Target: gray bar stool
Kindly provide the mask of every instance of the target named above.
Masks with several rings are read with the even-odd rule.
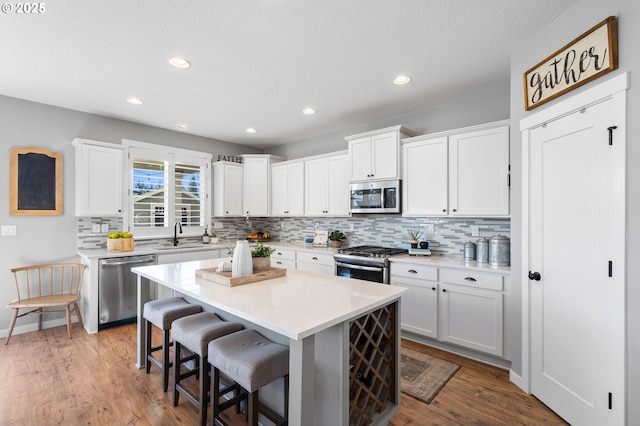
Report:
[[[221,412],[234,405],[243,399],[247,399],[247,409],[245,416],[251,426],[257,426],[259,412],[277,425],[286,425],[288,421],[289,375],[289,348],[283,345],[272,342],[253,330],[247,329],[230,335],[211,341],[208,348],[209,362],[212,367],[211,393],[212,409],[212,425],[226,425],[219,416]],[[269,407],[259,403],[258,389],[281,377],[284,377],[284,416],[279,415]],[[233,380],[243,388],[242,394],[231,398],[221,403],[218,399],[228,391],[219,389],[221,372]]]
[[[174,344],[174,384],[173,405],[177,407],[179,400],[179,394],[183,394],[189,402],[196,406],[199,410],[200,425],[206,425],[208,396],[210,378],[209,377],[210,367],[207,359],[209,342],[226,335],[237,332],[243,329],[242,324],[224,321],[212,312],[203,312],[175,320],[172,326],[172,333]],[[180,381],[194,375],[198,375],[199,385],[199,395],[194,395],[187,390]],[[181,366],[192,359],[195,363],[195,367],[184,373],[181,372]],[[186,356],[182,353],[185,347],[192,353]]]
[[[152,363],[162,372],[162,383],[163,391],[167,393],[168,387],[169,369],[172,365],[169,355],[170,339],[170,331],[172,322],[177,319],[203,311],[201,306],[188,303],[182,297],[170,297],[156,300],[145,303],[143,311],[143,317],[145,322],[146,334],[145,354],[146,360],[146,373],[149,374]],[[163,339],[161,345],[153,347],[152,342],[151,324],[163,331]],[[152,354],[154,352],[162,349],[162,361],[158,361]]]

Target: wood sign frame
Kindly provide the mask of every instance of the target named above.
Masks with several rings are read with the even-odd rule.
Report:
[[[618,68],[618,54],[617,21],[615,16],[610,16],[527,71],[523,74],[525,110],[529,111],[534,108],[554,99],[603,75]]]
[[[10,215],[35,216],[51,216],[63,214],[63,177],[62,154],[39,148],[11,148],[10,153]]]

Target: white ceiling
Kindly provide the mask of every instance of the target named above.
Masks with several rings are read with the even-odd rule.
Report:
[[[43,3],[46,9],[42,14],[0,13],[0,94],[174,130],[179,122],[189,124],[189,133],[226,141],[265,148],[357,126],[468,97],[476,96],[509,85],[510,53],[577,1],[571,0],[115,0],[57,0]],[[185,57],[193,66],[184,71],[170,66],[167,60],[174,56]],[[396,87],[391,80],[400,73],[413,77],[410,84]],[[140,97],[145,104],[136,106],[124,102],[127,97]],[[302,115],[301,110],[309,105],[318,111],[314,116]],[[247,127],[257,128],[257,134],[245,133]]]

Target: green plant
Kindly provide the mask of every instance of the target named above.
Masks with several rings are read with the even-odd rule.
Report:
[[[411,238],[411,240],[415,240],[416,241],[420,239],[421,236],[422,238],[423,233],[419,230],[409,229],[408,232]]]
[[[254,250],[252,252],[252,257],[270,257],[276,250],[273,248],[269,246],[264,245],[262,242],[256,241]]]
[[[345,239],[345,235],[341,231],[335,230],[329,234],[329,239],[332,241],[341,241]]]

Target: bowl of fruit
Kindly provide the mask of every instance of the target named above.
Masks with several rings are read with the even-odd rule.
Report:
[[[267,232],[256,232],[258,233],[249,234],[247,235],[247,239],[251,241],[266,241],[270,239],[270,234]]]

